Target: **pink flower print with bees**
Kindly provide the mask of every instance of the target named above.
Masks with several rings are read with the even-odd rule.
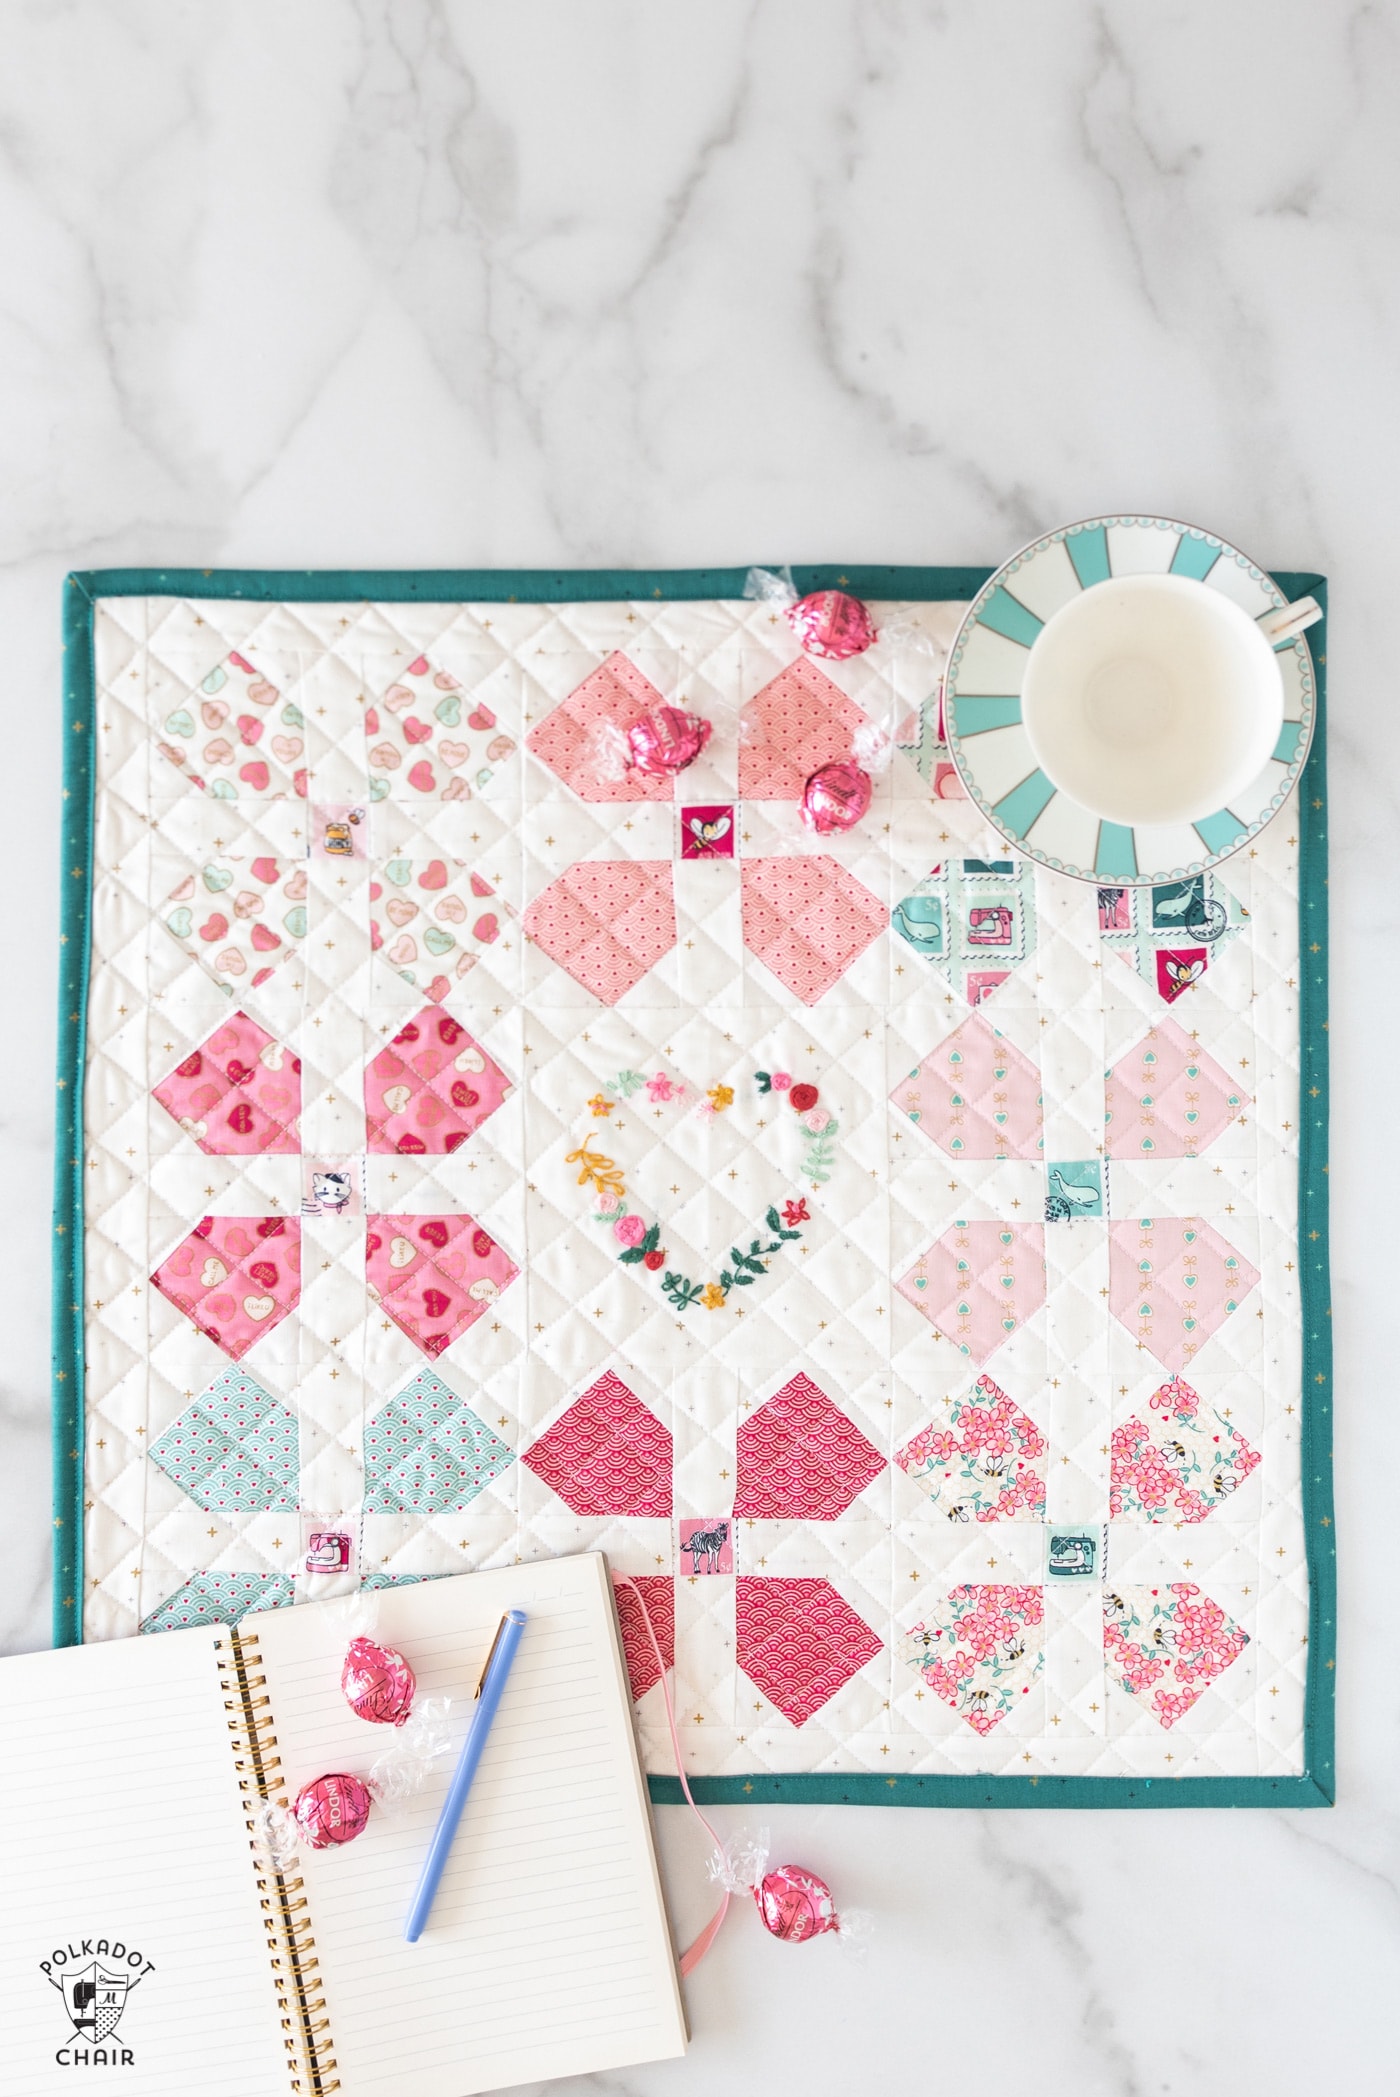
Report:
[[[1164,1729],[1170,1729],[1241,1655],[1250,1642],[1248,1634],[1194,1583],[1180,1582],[1161,1586],[1124,1588],[1104,1595],[1104,1650],[1107,1670],[1128,1694],[1138,1699]]]
[[[375,866],[370,883],[370,941],[377,965],[439,1004],[478,963],[507,933],[514,911],[499,899],[490,881],[461,861],[437,857],[423,861],[399,855]]]
[[[261,852],[250,859],[217,856],[182,881],[167,897],[160,914],[166,930],[228,995],[259,987],[304,939],[307,931],[307,875],[304,863]]]
[[[1035,1424],[989,1376],[981,1375],[971,1390],[947,1406],[944,1417],[919,1432],[895,1455],[895,1464],[926,1489],[936,1510],[951,1522],[1044,1521],[1046,1490],[1041,1461],[1047,1455],[1047,1442]]]
[[[1203,1405],[1195,1389],[1176,1376],[1151,1395],[1148,1420],[1136,1415],[1114,1429],[1111,1438],[1110,1479],[1110,1518],[1158,1522],[1197,1522],[1205,1519],[1230,1496],[1261,1462],[1260,1454],[1221,1413]]]
[[[470,697],[456,677],[421,654],[365,710],[365,728],[371,799],[466,801],[482,791],[517,748],[516,740],[502,728],[492,707],[481,697]]]
[[[243,655],[234,650],[205,675],[199,688],[162,720],[157,745],[163,757],[195,787],[220,800],[305,798],[307,790],[304,719],[299,709]]]
[[[1044,1605],[1041,1587],[974,1584],[955,1589],[898,1641],[898,1657],[919,1671],[925,1686],[953,1709],[978,1735],[985,1737],[1027,1700],[1044,1664]]]

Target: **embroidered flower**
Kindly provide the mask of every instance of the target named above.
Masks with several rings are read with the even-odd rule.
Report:
[[[657,1073],[646,1081],[646,1090],[649,1098],[655,1103],[663,1103],[671,1100],[675,1092],[671,1079],[663,1073]]]
[[[587,1103],[591,1112],[595,1117],[606,1116],[612,1112],[614,1102],[600,1092],[594,1095]]]
[[[773,1072],[771,1079],[772,1090],[780,1092],[786,1091],[792,1086],[792,1080],[790,1074],[783,1072]]]
[[[803,1114],[801,1118],[803,1124],[812,1134],[821,1134],[831,1123],[832,1117],[826,1108],[818,1106]]]
[[[732,1087],[722,1084],[717,1084],[709,1089],[707,1096],[712,1111],[717,1113],[726,1110],[733,1102],[734,1092]]]
[[[711,1282],[705,1285],[700,1298],[703,1307],[707,1309],[713,1309],[722,1307],[726,1300],[726,1292],[717,1283]]]
[[[666,1258],[666,1253],[664,1249],[654,1249],[644,1254],[643,1263],[648,1270],[654,1272],[659,1270],[663,1265]]]
[[[791,1085],[789,1093],[790,1104],[800,1115],[817,1106],[819,1095],[817,1087],[807,1083]]]
[[[794,1228],[800,1224],[810,1220],[809,1211],[805,1199],[788,1200],[784,1205],[783,1212],[784,1227]]]
[[[616,1213],[622,1206],[622,1199],[618,1194],[604,1190],[597,1195],[597,1208],[600,1216],[607,1217]]]
[[[614,1235],[624,1246],[633,1247],[640,1243],[645,1234],[645,1226],[641,1217],[634,1214],[625,1214],[613,1224]]]

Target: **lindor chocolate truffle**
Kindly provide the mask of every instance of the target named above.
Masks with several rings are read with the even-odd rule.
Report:
[[[786,607],[786,616],[806,653],[827,659],[843,660],[862,653],[871,646],[878,634],[865,604],[838,589],[811,593]]]
[[[636,719],[626,731],[630,762],[633,768],[651,776],[664,776],[677,773],[693,763],[709,740],[712,725],[706,720],[676,707],[664,705]]]
[[[770,1933],[784,1941],[797,1942],[828,1931],[840,1931],[841,1925],[830,1890],[824,1881],[812,1873],[796,1866],[780,1866],[766,1873],[753,1889],[754,1897],[762,1921]]]
[[[302,1835],[312,1849],[323,1849],[353,1841],[366,1827],[373,1801],[369,1788],[361,1779],[349,1773],[333,1772],[312,1781],[300,1790],[293,1808],[293,1816]]]
[[[360,1718],[373,1723],[403,1726],[409,1716],[416,1687],[414,1673],[402,1654],[361,1635],[350,1640],[342,1672],[342,1690],[351,1708]]]
[[[867,812],[871,803],[872,787],[868,773],[854,763],[839,761],[821,766],[808,777],[799,806],[802,820],[820,836],[852,828]]]

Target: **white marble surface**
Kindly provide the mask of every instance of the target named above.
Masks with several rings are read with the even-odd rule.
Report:
[[[1395,0],[1165,0],[1151,8],[1070,0],[575,0],[0,0],[0,709],[8,790],[0,1091],[5,1317],[0,1379],[0,1646],[48,1640],[47,1277],[57,879],[59,595],[65,569],[93,565],[674,565],[761,560],[993,561],[1039,528],[1104,508],[1150,509],[1207,522],[1272,566],[1321,567],[1333,576],[1334,1242],[1341,1579],[1339,1807],[1331,1814],[966,1814],[789,1809],[773,1816],[777,1850],[820,1869],[878,1920],[866,1954],[771,1944],[745,1914],[688,1987],[696,2041],[687,2062],[572,2086],[577,2097],[948,2087],[1143,2097],[1385,2088],[1395,2069],[1386,2013],[1400,1942],[1400,1678],[1389,1602],[1400,1567],[1384,1482],[1400,1460],[1389,1316],[1396,1089],[1382,1076],[1395,1010],[1397,803],[1390,489],[1400,418],[1400,9]],[[661,1833],[682,1929],[704,1912],[700,1836],[669,1809]]]

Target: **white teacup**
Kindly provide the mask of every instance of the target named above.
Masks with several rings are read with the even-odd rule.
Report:
[[[1139,574],[1105,580],[1075,596],[1046,622],[1030,650],[1021,696],[1023,724],[1038,764],[1059,789],[1104,821],[1127,826],[1191,822],[1226,807],[1261,773],[1277,742],[1283,718],[1283,684],[1274,643],[1321,615],[1309,599],[1257,621],[1221,592],[1193,579],[1170,574]]]

